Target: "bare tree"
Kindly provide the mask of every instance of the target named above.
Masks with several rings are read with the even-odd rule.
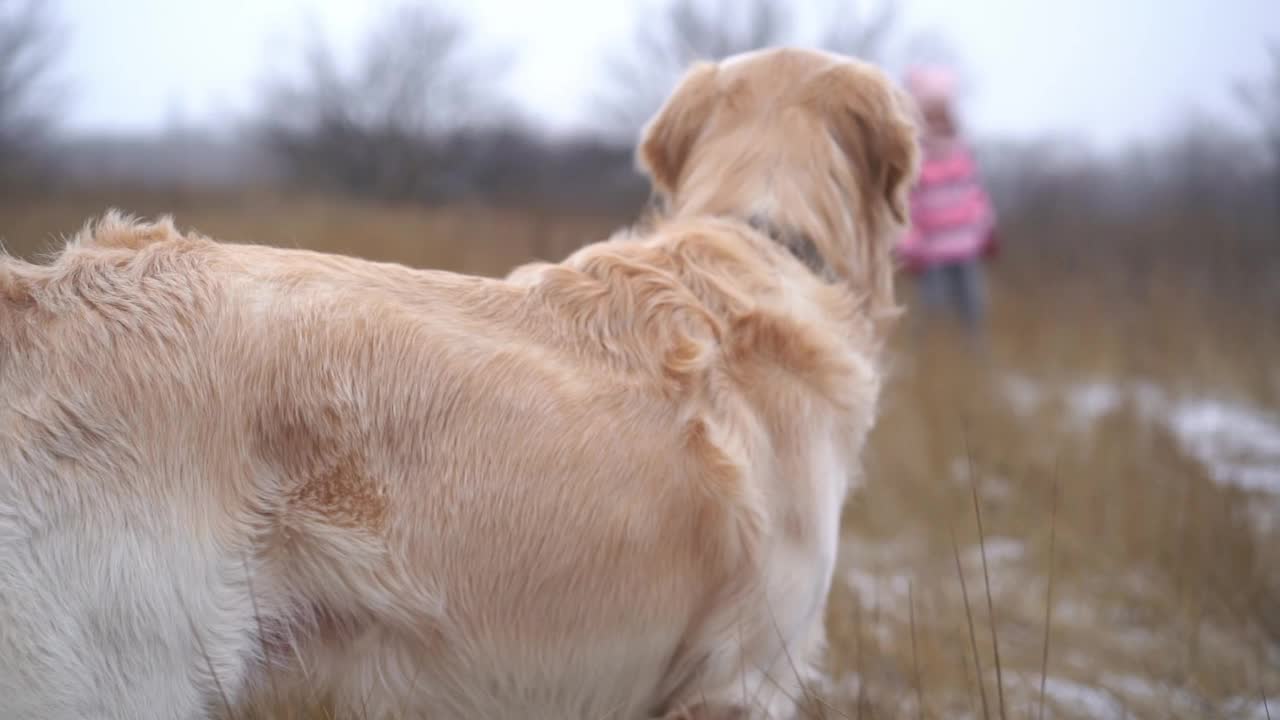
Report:
[[[819,37],[819,47],[874,62],[883,62],[888,51],[888,43],[893,36],[898,23],[898,5],[888,0],[876,4],[848,2],[837,2],[830,17],[823,23],[824,29]]]
[[[787,0],[668,0],[663,6],[646,6],[634,24],[636,29],[630,43],[605,59],[603,85],[596,99],[606,133],[630,141],[659,106],[688,65],[696,60],[718,60],[736,54],[786,43],[806,44],[872,60],[880,56],[894,24],[896,5],[886,0],[878,4],[842,3],[820,7],[809,4],[822,15],[818,36],[802,40],[796,21],[796,4]]]
[[[1268,48],[1271,64],[1268,75],[1256,83],[1244,83],[1239,88],[1239,94],[1246,107],[1253,112],[1259,122],[1270,157],[1272,171],[1273,195],[1277,212],[1280,212],[1280,40],[1271,42]]]
[[[329,45],[314,34],[304,55],[302,77],[274,83],[266,92],[261,128],[267,144],[293,179],[377,197],[433,198],[450,194],[450,186],[460,183],[450,151],[458,134],[502,116],[502,104],[494,90],[496,77],[506,67],[502,58],[478,53],[469,45],[466,29],[459,20],[430,3],[408,3],[382,17],[362,43],[352,68],[344,68]]]
[[[51,11],[51,4],[45,0],[0,0],[0,181],[10,181],[29,173],[38,159],[55,103],[50,78],[60,51],[58,32]]]

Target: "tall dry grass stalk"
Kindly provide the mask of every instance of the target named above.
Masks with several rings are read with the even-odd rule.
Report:
[[[1037,720],[1044,720],[1046,689],[1050,651],[1050,643],[1052,623],[1054,566],[1054,551],[1056,543],[1058,496],[1058,479],[1055,471],[1051,493],[1050,532],[1049,545],[1047,555],[1047,576],[1043,630],[1043,647],[1037,715]]]

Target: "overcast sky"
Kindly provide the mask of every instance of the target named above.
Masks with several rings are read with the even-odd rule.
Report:
[[[1273,0],[1079,0],[1051,3],[1028,0],[903,0],[901,31],[931,31],[943,37],[962,61],[970,88],[963,110],[969,127],[987,136],[1034,137],[1048,132],[1065,133],[1108,147],[1174,129],[1198,108],[1232,123],[1245,122],[1231,89],[1237,79],[1260,76],[1266,67],[1266,39],[1280,40],[1280,2]],[[60,0],[71,43],[63,68],[70,90],[64,124],[71,129],[144,130],[158,128],[177,113],[190,121],[219,120],[247,110],[265,70],[295,58],[305,19],[314,18],[340,46],[355,43],[374,15],[395,0],[263,0],[236,2],[149,0]],[[624,39],[637,3],[659,0],[454,0],[446,2],[471,20],[481,42],[502,43],[516,52],[517,63],[507,81],[517,101],[555,129],[570,129],[589,120],[589,93],[600,80],[599,57]]]

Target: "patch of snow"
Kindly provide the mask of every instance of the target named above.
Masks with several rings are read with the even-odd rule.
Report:
[[[1213,461],[1205,463],[1214,479],[1221,484],[1237,487],[1244,491],[1251,492],[1273,494],[1280,494],[1280,465],[1268,467],[1257,467],[1230,462]]]
[[[862,690],[862,681],[860,675],[855,672],[848,672],[838,679],[828,677],[824,677],[819,687],[822,695],[826,700],[846,701],[858,698]]]
[[[1017,415],[1025,417],[1034,413],[1044,401],[1044,393],[1040,385],[1033,380],[1024,376],[1010,373],[1003,378],[1003,391],[1013,410]]]
[[[975,465],[971,470],[969,460],[964,457],[952,458],[947,472],[952,482],[967,488],[976,476],[979,494],[983,497],[998,500],[1007,498],[1012,493],[1012,485],[1007,478],[996,475],[988,475],[982,467]]]
[[[909,576],[901,573],[885,574],[877,574],[854,568],[846,572],[844,576],[845,583],[856,596],[863,607],[876,607],[893,606],[904,602],[908,596],[911,580]]]
[[[1003,500],[1009,498],[1013,491],[1013,485],[1007,478],[999,476],[988,476],[980,479],[979,488],[979,492],[982,497],[997,500]]]
[[[1124,704],[1110,692],[1104,688],[1095,687],[1078,682],[1055,677],[1048,677],[1045,681],[1045,694],[1074,713],[1091,718],[1122,717],[1127,712]]]
[[[1242,404],[1209,398],[1174,401],[1158,386],[1150,382],[1112,383],[1097,380],[1051,387],[1019,374],[1008,374],[1002,381],[1004,395],[1014,413],[1023,416],[1031,415],[1050,397],[1061,396],[1067,407],[1071,428],[1083,429],[1126,403],[1130,403],[1144,420],[1166,426],[1190,455],[1203,464],[1215,481],[1251,492],[1280,495],[1280,415]]]
[[[1139,414],[1145,418],[1154,418],[1164,411],[1168,403],[1167,395],[1157,384],[1146,381],[1139,381],[1132,384],[1130,388],[1130,400],[1135,406]]]
[[[1026,548],[1023,542],[1009,538],[993,537],[985,539],[985,553],[988,565],[993,568],[1010,565],[1015,563],[1024,557]],[[982,562],[982,549],[976,543],[965,551],[965,558],[967,562],[980,567]]]
[[[1273,700],[1239,698],[1227,703],[1228,707],[1229,717],[1237,717],[1243,720],[1270,720],[1274,717],[1280,717],[1280,704]]]
[[[1246,491],[1280,493],[1280,418],[1253,408],[1214,400],[1198,400],[1176,404],[1167,418],[1168,425],[1186,449],[1206,466],[1218,482],[1237,486]]]
[[[1157,706],[1161,707],[1173,717],[1213,716],[1218,717],[1239,717],[1231,712],[1225,715],[1207,712],[1211,704],[1202,696],[1184,687],[1175,687],[1156,679],[1127,674],[1106,676],[1103,683],[1119,697],[1131,704],[1142,704],[1148,707]]]
[[[1135,706],[1162,707],[1174,717],[1194,717],[1198,716],[1232,718],[1243,720],[1264,720],[1275,715],[1276,702],[1265,701],[1260,697],[1239,697],[1217,702],[1211,701],[1186,688],[1170,686],[1156,679],[1129,674],[1107,675],[1099,679],[1097,687],[1049,676],[1045,693],[1075,712],[1085,711],[1088,717],[1134,717]]]
[[[1068,627],[1083,626],[1090,626],[1097,623],[1097,608],[1088,604],[1065,600],[1059,600],[1053,604],[1051,622],[1055,625],[1064,625]]]
[[[1275,494],[1262,498],[1256,498],[1249,506],[1248,510],[1249,516],[1255,527],[1259,532],[1265,535],[1273,535],[1280,532],[1280,494]]]
[[[1127,394],[1122,387],[1106,382],[1088,382],[1073,386],[1067,392],[1067,406],[1073,422],[1086,426],[1117,410],[1123,404]]]
[[[1132,675],[1115,675],[1108,678],[1107,683],[1111,690],[1130,698],[1135,698],[1143,700],[1149,700],[1167,695],[1168,689],[1160,686],[1156,682],[1149,678]]]

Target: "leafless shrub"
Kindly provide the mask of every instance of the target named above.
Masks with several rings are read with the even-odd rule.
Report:
[[[60,39],[51,4],[45,0],[0,0],[0,183],[9,184],[32,177],[33,172],[41,169],[47,151],[46,134],[56,102],[52,86],[52,76],[61,48]]]
[[[1257,119],[1259,123],[1272,167],[1272,179],[1271,188],[1277,213],[1280,213],[1280,38],[1270,44],[1268,48],[1271,64],[1269,75],[1254,83],[1242,83],[1238,89],[1241,100]]]
[[[634,22],[635,30],[630,42],[605,59],[603,84],[596,98],[606,133],[630,141],[665,98],[688,65],[696,59],[717,60],[739,53],[785,43],[797,43],[837,50],[850,55],[874,59],[881,54],[894,26],[896,5],[886,1],[874,6],[858,3],[838,3],[816,8],[822,21],[816,37],[803,38],[795,22],[797,4],[783,0],[671,0],[662,5],[646,5]]]
[[[453,141],[463,130],[492,122],[502,114],[502,103],[495,89],[505,65],[501,58],[476,52],[468,42],[467,29],[459,20],[430,3],[413,3],[400,6],[382,17],[367,36],[350,68],[339,61],[333,48],[316,35],[311,38],[300,77],[273,83],[267,90],[261,120],[262,137],[291,180],[362,195],[388,198],[443,199],[455,196],[466,183],[463,164],[453,151]]]

